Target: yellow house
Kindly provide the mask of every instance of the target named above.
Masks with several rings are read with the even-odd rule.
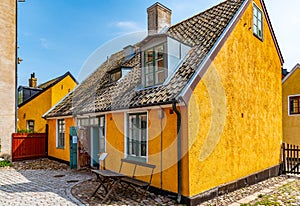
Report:
[[[46,120],[42,118],[42,115],[61,100],[65,96],[72,90],[75,88],[78,83],[70,72],[66,72],[64,75],[60,76],[38,86],[37,85],[37,78],[35,78],[35,73],[31,74],[31,78],[29,80],[29,87],[23,86],[18,87],[18,130],[28,130],[36,132],[43,133],[46,131]]]
[[[282,97],[283,105],[283,141],[286,143],[300,146],[300,135],[299,137],[300,131],[300,83],[299,85],[300,79],[300,64],[297,64],[291,71],[290,73],[286,75],[282,81],[282,91],[283,99]]]
[[[282,140],[282,114],[281,69],[283,61],[263,0],[228,0],[177,24],[171,26],[171,10],[158,3],[148,8],[148,35],[145,39],[114,54],[60,103],[45,114],[49,125],[49,155],[67,161],[72,165],[76,157],[77,167],[87,166],[97,167],[99,163],[97,153],[108,152],[104,167],[118,172],[120,165],[120,159],[125,158],[157,165],[151,188],[177,194],[178,202],[183,202],[189,205],[195,205],[207,198],[278,175],[280,160],[280,151]],[[58,141],[64,141],[65,148],[57,148]],[[144,179],[146,174],[140,173],[139,178]],[[69,158],[73,151],[76,155]]]

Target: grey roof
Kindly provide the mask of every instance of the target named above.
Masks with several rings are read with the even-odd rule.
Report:
[[[166,34],[171,37],[191,46],[191,49],[180,67],[167,84],[162,85],[155,87],[140,89],[141,81],[141,75],[140,54],[138,53],[128,61],[124,62],[124,50],[114,54],[62,101],[46,114],[46,117],[50,117],[67,116],[77,114],[84,114],[131,108],[145,107],[147,106],[168,104],[172,103],[192,78],[199,66],[222,34],[241,6],[247,0],[227,0],[211,8],[192,17],[170,27]],[[110,84],[106,73],[111,70],[122,66],[128,66],[133,68],[123,79]]]

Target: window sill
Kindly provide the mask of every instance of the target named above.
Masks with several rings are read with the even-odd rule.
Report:
[[[64,147],[56,147],[56,149],[59,149],[64,150],[66,148]]]
[[[259,36],[253,33],[253,34],[256,38],[262,42],[264,42],[264,41],[263,37],[259,37]]]
[[[128,156],[124,159],[132,160],[135,161],[142,162],[146,163],[147,162],[147,158],[145,157],[141,157],[126,155]]]

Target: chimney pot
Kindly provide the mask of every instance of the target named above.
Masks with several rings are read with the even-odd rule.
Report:
[[[148,17],[148,35],[158,34],[164,27],[169,27],[171,24],[171,18],[172,10],[157,2],[158,3],[156,3],[147,9]]]
[[[37,78],[35,78],[35,74],[34,71],[31,75],[31,78],[29,80],[29,87],[31,87],[36,88],[37,86]]]

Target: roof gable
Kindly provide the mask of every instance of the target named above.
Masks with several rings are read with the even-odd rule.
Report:
[[[68,76],[70,76],[74,82],[76,82],[77,85],[78,83],[77,81],[72,74],[69,71],[67,72],[63,75],[59,77],[53,79],[38,86],[37,88],[42,89],[42,91],[38,93],[35,95],[34,95],[25,101],[18,105],[18,107],[21,107],[37,97],[42,94],[46,91],[54,86]]]
[[[300,63],[296,64],[292,70],[286,75],[282,81],[282,85],[283,84],[287,81],[289,77],[293,75],[297,69],[300,69],[300,64],[298,64]]]

